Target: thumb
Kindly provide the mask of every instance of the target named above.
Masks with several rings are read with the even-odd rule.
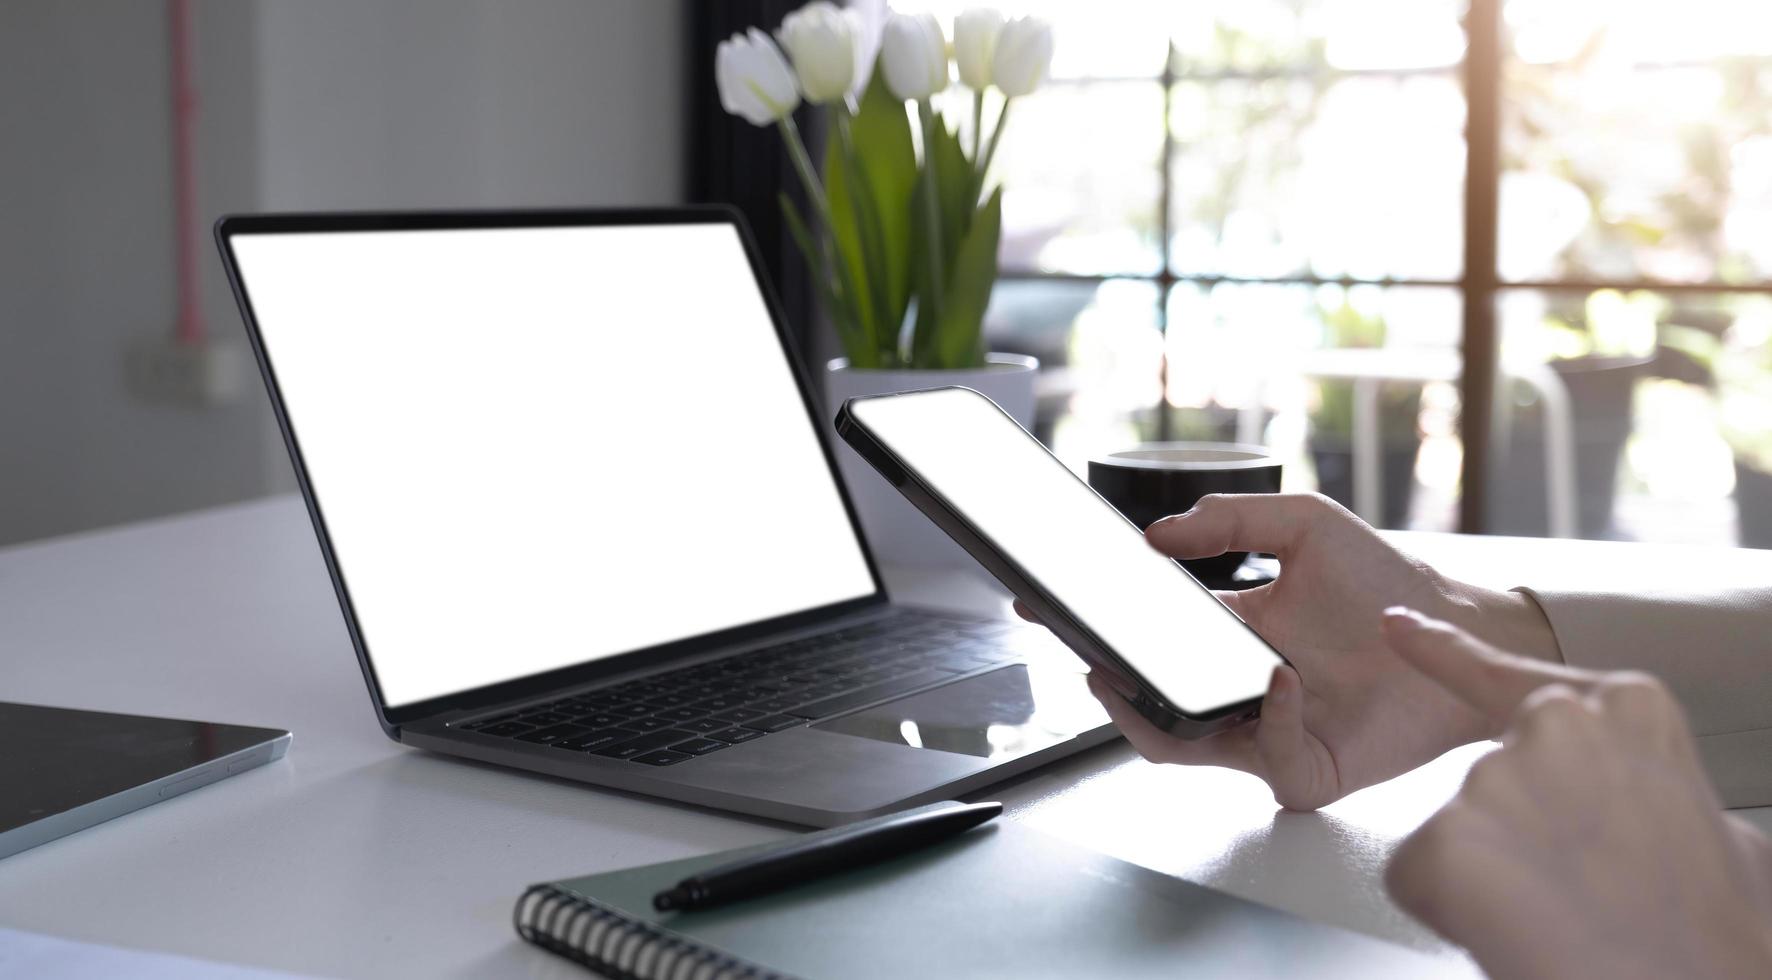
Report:
[[[1332,508],[1313,495],[1259,493],[1251,494],[1213,494],[1202,497],[1190,511],[1154,522],[1145,532],[1151,546],[1175,559],[1208,558],[1231,551],[1247,551],[1277,554],[1284,561],[1288,553],[1309,534],[1325,527],[1327,522],[1337,519]]]
[[[1591,672],[1531,659],[1502,651],[1449,623],[1433,619],[1400,605],[1384,611],[1383,632],[1388,646],[1400,657],[1499,726],[1506,724],[1525,697],[1536,689],[1554,683],[1566,684],[1580,691],[1591,687],[1598,676]]]
[[[1281,665],[1274,669],[1254,733],[1255,749],[1264,777],[1273,791],[1276,801],[1289,809],[1313,810],[1334,798],[1335,792],[1325,793],[1319,782],[1311,744],[1304,725],[1303,686],[1298,674],[1289,666]]]

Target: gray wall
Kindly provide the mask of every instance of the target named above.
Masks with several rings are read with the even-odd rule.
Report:
[[[260,121],[266,201],[270,207],[412,207],[470,204],[505,205],[676,201],[680,197],[685,29],[679,4],[652,0],[456,0],[275,0],[264,5],[260,26],[263,95]]]
[[[197,0],[196,19],[205,308],[212,336],[239,341],[239,321],[206,233],[212,217],[231,210],[664,203],[681,197],[683,34],[681,3],[655,0],[504,0],[472,3],[431,0]],[[243,499],[293,485],[257,379],[233,404],[199,410],[144,403],[124,388],[123,353],[132,339],[170,332],[175,313],[167,34],[164,5],[153,0],[9,0],[0,6],[0,358],[0,544]]]
[[[124,349],[133,338],[172,331],[175,309],[166,17],[160,3],[31,0],[0,5],[0,285],[0,542],[246,497],[265,486],[259,398],[201,413],[137,402],[123,388]],[[256,157],[253,75],[249,68],[253,12],[248,6],[206,5],[198,56],[207,103],[200,153],[229,164],[205,166],[204,202],[215,208],[251,206],[256,196],[255,170],[232,162]],[[210,289],[208,313],[219,327],[232,318],[220,290]]]

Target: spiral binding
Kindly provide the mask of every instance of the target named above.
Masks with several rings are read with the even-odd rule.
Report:
[[[523,939],[615,980],[789,980],[793,978],[704,946],[697,945],[646,922],[635,920],[550,884],[536,884],[527,889],[514,909],[514,926]]]

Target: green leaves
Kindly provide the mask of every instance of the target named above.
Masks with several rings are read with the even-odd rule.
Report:
[[[850,363],[857,368],[970,368],[984,365],[983,318],[997,274],[997,250],[1001,226],[1001,191],[980,206],[977,166],[939,116],[931,114],[920,167],[905,102],[890,94],[878,66],[853,115],[835,108],[824,149],[822,188],[807,187],[818,207],[819,227],[811,228],[786,195],[780,201],[789,230],[813,273],[818,299],[835,325]],[[915,295],[916,321],[904,337],[904,323]],[[784,139],[798,136],[784,127]]]
[[[846,351],[868,350],[863,343],[852,311],[837,299],[837,285],[833,281],[820,250],[793,200],[784,192],[778,192],[778,201],[790,234],[803,256],[811,273],[820,304],[827,310],[839,334],[839,338]],[[873,362],[851,361],[857,367],[876,367]]]
[[[910,299],[911,209],[918,168],[909,122],[902,102],[891,96],[877,68],[852,119],[834,119],[826,142],[824,168],[833,214],[832,229],[838,255],[849,265],[859,295],[857,316],[868,351],[846,350],[855,365],[874,362],[883,367],[899,365],[899,334]],[[849,136],[846,148],[843,131],[846,124]]]
[[[917,366],[944,368],[964,368],[981,367],[986,363],[982,324],[998,270],[997,259],[1001,220],[1001,190],[999,186],[973,219],[970,227],[962,236],[952,261],[948,287],[944,295],[944,305],[934,334],[932,363]]]
[[[931,248],[924,207],[913,206],[913,248],[916,254],[910,265],[918,284],[919,310],[910,346],[910,366],[918,368],[966,368],[983,366],[982,318],[997,273],[996,258],[1000,227],[1000,192],[982,209],[973,213],[974,168],[958,138],[936,116],[925,155],[926,165],[920,176],[917,194],[924,194],[927,182],[933,179],[940,230],[937,244],[944,274],[938,305],[929,303],[927,250]]]

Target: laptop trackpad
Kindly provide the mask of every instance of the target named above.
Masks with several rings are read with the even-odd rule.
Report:
[[[1108,722],[1107,715],[1087,689],[1083,674],[1056,668],[1016,664],[811,726],[816,729],[909,746],[995,759],[1018,757],[1070,739]]]

